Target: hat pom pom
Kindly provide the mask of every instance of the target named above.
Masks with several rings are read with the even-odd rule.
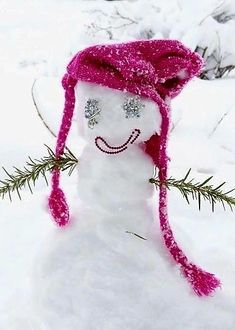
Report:
[[[191,263],[187,265],[182,265],[182,271],[184,275],[192,286],[195,293],[199,296],[209,296],[216,288],[221,286],[220,280],[216,278],[214,274],[209,273],[203,270],[195,265]]]
[[[69,210],[64,193],[63,192],[60,188],[54,188],[51,193],[48,200],[48,205],[52,215],[56,223],[60,226],[65,226],[69,221]]]

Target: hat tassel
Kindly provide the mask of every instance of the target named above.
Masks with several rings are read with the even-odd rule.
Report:
[[[191,285],[195,293],[199,296],[207,296],[211,294],[215,289],[221,285],[220,281],[215,276],[215,275],[207,272],[190,262],[188,260],[184,253],[179,247],[175,239],[168,220],[166,205],[166,193],[167,188],[162,184],[160,187],[160,203],[159,207],[160,221],[161,230],[163,235],[165,245],[176,262],[181,265],[181,270],[183,274]]]
[[[175,239],[168,219],[167,202],[167,188],[164,183],[167,178],[167,172],[168,168],[167,164],[168,160],[166,149],[167,149],[167,144],[169,128],[169,119],[170,107],[164,102],[160,100],[159,104],[162,116],[161,132],[160,137],[159,166],[159,181],[161,182],[159,192],[159,215],[160,225],[165,245],[169,251],[173,258],[180,266],[181,270],[183,274],[191,285],[195,293],[199,296],[207,296],[211,294],[216,288],[221,286],[220,280],[215,277],[215,275],[207,272],[190,262],[184,253],[180,248],[177,243]]]
[[[74,88],[77,82],[77,81],[66,74],[62,80],[62,84],[65,90],[65,103],[62,121],[57,139],[56,147],[56,151],[55,153],[57,158],[60,158],[63,154],[67,137],[71,126],[74,109],[75,103],[75,93]],[[60,226],[66,225],[69,221],[69,209],[64,192],[59,186],[60,180],[60,169],[56,168],[52,170],[52,189],[48,201],[48,205],[51,213],[56,223]]]

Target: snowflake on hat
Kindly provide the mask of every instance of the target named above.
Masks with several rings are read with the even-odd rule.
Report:
[[[137,207],[140,200],[149,198],[153,193],[144,175],[140,174],[145,170],[157,165],[160,183],[167,179],[168,162],[167,147],[170,119],[170,99],[178,95],[189,80],[200,73],[203,63],[201,57],[187,48],[178,41],[174,40],[148,40],[117,44],[92,46],[78,53],[69,64],[62,82],[65,92],[65,104],[63,117],[57,140],[56,151],[56,156],[60,157],[63,153],[67,136],[71,125],[75,104],[75,90],[77,94],[79,124],[85,138],[88,142],[86,162],[81,159],[79,166],[79,171],[86,167],[95,157],[98,165],[90,175],[94,175],[94,186],[80,190],[80,196],[89,203],[94,203],[94,193],[102,180],[107,183],[106,188],[96,194],[96,199],[108,209],[112,210],[123,202],[127,201],[136,203]],[[159,202],[158,209],[161,231],[166,247],[192,286],[194,291],[200,296],[209,294],[220,285],[220,281],[212,274],[206,272],[192,263],[188,259],[176,242],[168,220],[167,203],[167,187],[161,183],[159,190]],[[65,196],[59,184],[60,178],[59,169],[54,169],[52,176],[52,190],[49,199],[49,207],[53,217],[59,226],[65,226],[69,221],[69,210]],[[127,188],[125,182],[128,173],[130,174],[135,165],[139,173]],[[112,176],[119,174],[119,184],[115,185],[112,181]],[[106,92],[106,98],[101,96]]]

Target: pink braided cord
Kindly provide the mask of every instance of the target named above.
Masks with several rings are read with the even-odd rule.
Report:
[[[160,226],[165,244],[168,250],[172,256],[176,263],[180,264],[182,273],[187,279],[191,285],[195,293],[199,296],[207,296],[211,294],[216,288],[221,286],[220,280],[216,278],[214,274],[209,273],[203,270],[194,264],[190,262],[182,250],[178,245],[175,239],[168,219],[167,202],[167,187],[163,182],[160,186],[159,195],[159,210]],[[159,178],[160,182],[166,181],[167,177],[167,173],[168,165],[167,167],[168,158],[166,150],[167,150],[167,146],[169,127],[169,118],[170,108],[163,102],[159,102],[161,112],[162,116],[162,121],[160,139],[159,166]]]
[[[71,78],[67,73],[62,80],[62,84],[65,90],[65,103],[62,121],[57,139],[56,150],[56,157],[59,159],[63,154],[67,137],[71,126],[74,108],[75,102],[75,96],[74,87],[77,81]],[[68,205],[66,201],[65,194],[59,186],[60,176],[60,170],[57,168],[55,168],[52,173],[52,190],[50,195],[48,201],[49,208],[53,217],[55,221],[59,226],[63,226],[67,224],[69,220],[69,209]]]

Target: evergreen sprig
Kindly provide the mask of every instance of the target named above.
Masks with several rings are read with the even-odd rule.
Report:
[[[17,192],[19,198],[21,199],[20,190],[27,186],[32,194],[32,186],[35,186],[35,182],[41,177],[43,177],[48,185],[46,174],[51,171],[55,168],[59,168],[63,171],[69,169],[69,176],[76,166],[78,161],[71,151],[68,148],[65,153],[58,159],[53,151],[46,145],[47,151],[47,155],[39,159],[32,159],[30,156],[23,169],[20,169],[14,166],[14,171],[11,175],[3,166],[3,169],[6,174],[6,179],[0,181],[0,197],[4,198],[7,194],[9,196],[10,200],[12,200],[11,196],[13,192]]]
[[[71,151],[67,148],[63,155],[59,158],[57,158],[54,152],[47,146],[47,155],[39,159],[32,159],[30,156],[23,169],[20,169],[14,166],[14,171],[11,175],[4,167],[3,169],[7,175],[6,179],[0,181],[0,197],[4,198],[7,194],[12,201],[12,193],[16,192],[21,200],[20,190],[23,188],[28,187],[32,194],[32,188],[40,177],[44,178],[47,184],[47,173],[52,171],[54,168],[58,168],[63,171],[68,170],[68,174],[71,175],[78,162],[78,160]],[[227,204],[232,211],[235,204],[235,198],[230,195],[235,189],[225,192],[223,192],[221,188],[225,185],[225,182],[215,187],[211,183],[212,176],[201,182],[197,182],[193,179],[189,179],[191,168],[185,176],[185,177],[179,180],[172,177],[168,178],[164,183],[161,183],[157,177],[150,178],[149,182],[153,184],[158,188],[162,184],[165,184],[168,189],[177,188],[186,200],[189,205],[191,198],[198,201],[199,211],[201,208],[201,200],[209,201],[212,207],[213,212],[216,203],[222,203],[224,210]]]
[[[178,180],[172,177],[168,178],[166,182],[160,183],[159,179],[155,177],[150,179],[149,182],[155,184],[157,188],[161,184],[165,184],[168,189],[171,189],[171,187],[177,188],[186,200],[189,205],[190,203],[190,197],[194,200],[198,201],[199,211],[201,208],[201,204],[202,198],[210,203],[212,208],[212,212],[214,212],[216,202],[217,203],[222,203],[224,210],[226,209],[226,205],[230,207],[231,211],[235,205],[235,198],[230,195],[235,189],[235,188],[225,192],[221,189],[225,184],[227,182],[224,182],[215,187],[211,183],[213,176],[209,177],[202,182],[195,182],[195,179],[189,179],[190,174],[191,170],[190,168],[184,178]]]

